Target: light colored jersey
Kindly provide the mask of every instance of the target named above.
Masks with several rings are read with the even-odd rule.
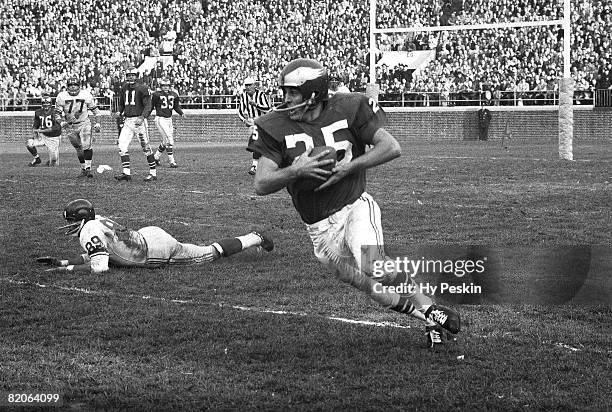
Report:
[[[147,256],[148,251],[146,242],[141,233],[129,229],[108,218],[101,216],[96,216],[96,219],[87,221],[81,230],[79,236],[80,244],[87,253],[84,257],[86,261],[90,259],[93,272],[104,271],[108,270],[108,266],[109,262],[116,266],[127,267],[142,267],[146,266]]]
[[[97,110],[97,105],[96,101],[90,92],[86,90],[80,90],[78,94],[75,96],[70,95],[66,90],[59,93],[56,99],[56,107],[61,110],[69,123],[79,123],[87,120],[89,115],[88,112],[90,110],[96,112]],[[71,118],[73,115],[74,119]]]

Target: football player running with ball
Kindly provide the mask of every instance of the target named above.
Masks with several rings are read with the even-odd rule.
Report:
[[[326,69],[316,61],[308,59],[296,59],[286,65],[280,75],[279,84],[284,94],[284,104],[255,120],[257,139],[251,143],[251,149],[262,154],[254,181],[255,192],[259,195],[267,195],[286,187],[313,243],[315,256],[343,281],[364,292],[383,307],[412,316],[424,322],[428,344],[432,346],[443,343],[442,332],[458,333],[460,329],[460,316],[451,309],[434,304],[429,297],[417,291],[400,295],[379,286],[407,284],[414,282],[408,274],[398,271],[376,276],[373,266],[374,261],[391,259],[385,255],[380,210],[376,202],[365,190],[366,170],[401,156],[400,143],[385,129],[386,115],[375,101],[360,93],[337,94],[328,98],[328,78]],[[336,150],[338,160],[331,171],[326,170],[334,159],[322,160],[330,151],[325,150],[314,156],[309,156],[314,146],[330,146]],[[315,188],[300,183],[320,178],[321,184]],[[366,153],[366,145],[373,146]],[[370,245],[369,253],[363,252]]]
[[[80,81],[75,77],[70,77],[67,82],[67,90],[59,93],[56,99],[56,107],[62,112],[64,119],[62,126],[62,133],[67,137],[77,152],[77,156],[81,166],[81,173],[79,177],[93,178],[91,168],[93,156],[92,141],[92,126],[89,117],[89,111],[91,111],[95,117],[93,129],[96,132],[100,132],[100,125],[99,121],[100,111],[95,100],[89,91],[85,90],[81,90]]]
[[[65,230],[65,235],[77,236],[85,253],[70,259],[63,259],[50,256],[37,257],[37,262],[53,266],[48,272],[73,272],[97,274],[107,272],[110,266],[127,268],[132,267],[155,268],[167,265],[189,265],[207,263],[223,257],[228,257],[249,248],[258,247],[268,252],[273,250],[273,241],[268,237],[257,232],[252,232],[242,236],[223,239],[208,245],[198,245],[180,242],[162,229],[155,226],[144,227],[136,231],[131,230],[108,218],[95,214],[93,204],[84,198],[69,202],[64,211],[64,218],[70,223],[58,229]]]
[[[148,88],[144,85],[137,82],[139,75],[138,71],[134,66],[127,71],[125,82],[121,89],[116,116],[121,117],[125,119],[118,138],[118,144],[122,167],[122,173],[114,177],[119,181],[131,181],[131,171],[130,156],[128,150],[130,143],[135,136],[138,136],[142,150],[145,154],[149,169],[149,174],[144,180],[148,182],[157,180],[156,166],[155,159],[150,146],[147,119],[150,115],[152,110],[151,96]]]

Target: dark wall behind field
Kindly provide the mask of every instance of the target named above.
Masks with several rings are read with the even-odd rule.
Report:
[[[432,140],[441,139],[477,139],[478,133],[477,108],[456,110],[451,109],[441,110],[413,109],[409,111],[398,111],[388,108],[389,131],[401,140],[422,139]],[[247,128],[241,123],[234,112],[227,111],[190,112],[184,119],[177,116],[174,120],[177,141],[224,143],[239,143],[246,142]],[[504,109],[493,107],[489,136],[493,139],[498,139],[507,134],[511,134],[513,138],[536,139],[553,139],[558,137],[558,111],[545,109],[533,110],[522,110],[518,108]],[[612,111],[599,110],[588,107],[577,107],[574,111],[574,139],[610,139],[612,127]],[[0,142],[15,142],[24,141],[32,135],[31,130],[33,113],[27,112],[0,113]],[[117,128],[111,116],[107,114],[102,117],[102,133],[96,136],[96,141],[111,142],[116,138]],[[149,121],[149,129],[154,143],[160,140],[151,117]]]

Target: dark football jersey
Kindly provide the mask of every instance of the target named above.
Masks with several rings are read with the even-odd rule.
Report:
[[[177,93],[173,91],[158,91],[153,94],[152,101],[152,105],[156,112],[156,116],[168,118],[172,116],[173,110],[177,112],[179,115],[183,115],[183,111],[180,106],[179,97]]]
[[[386,114],[373,100],[360,93],[349,93],[332,96],[317,119],[311,122],[300,122],[291,120],[286,112],[271,112],[262,116],[255,120],[257,139],[252,141],[249,148],[274,161],[281,168],[291,165],[294,159],[310,147],[323,146],[332,146],[336,149],[339,163],[346,162],[364,154],[366,145],[371,144],[375,132],[386,124]],[[287,189],[300,216],[307,223],[311,224],[327,217],[354,201],[364,192],[366,183],[366,172],[363,170],[347,176],[339,182],[319,192],[301,189],[297,181],[288,185]]]
[[[56,137],[61,135],[61,127],[60,120],[59,116],[54,107],[51,107],[48,109],[41,108],[36,110],[34,115],[33,126],[34,129],[52,129],[52,131],[44,133],[43,134],[49,137]]]
[[[148,88],[140,83],[129,84],[125,83],[122,87],[119,99],[118,111],[126,117],[135,117],[142,116],[145,118],[149,117],[152,111],[151,98]]]

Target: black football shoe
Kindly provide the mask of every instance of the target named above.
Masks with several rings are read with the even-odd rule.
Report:
[[[461,328],[460,315],[455,311],[449,308],[439,305],[431,305],[425,312],[424,314],[428,321],[432,321],[450,333],[455,334],[459,332]]]
[[[120,173],[122,174],[116,175],[113,177],[118,181],[131,181],[131,175],[128,175],[124,173]]]
[[[42,162],[40,158],[41,157],[35,157],[28,165],[29,167],[33,167],[38,166]]]
[[[260,247],[267,252],[271,252],[274,248],[274,244],[272,239],[270,237],[263,233],[259,232],[251,232],[261,238],[262,240]]]
[[[254,176],[256,173],[257,167],[254,165],[253,164],[249,170],[248,174]]]
[[[142,180],[144,180],[146,182],[150,182],[155,181],[157,180],[157,176],[150,174]]]

